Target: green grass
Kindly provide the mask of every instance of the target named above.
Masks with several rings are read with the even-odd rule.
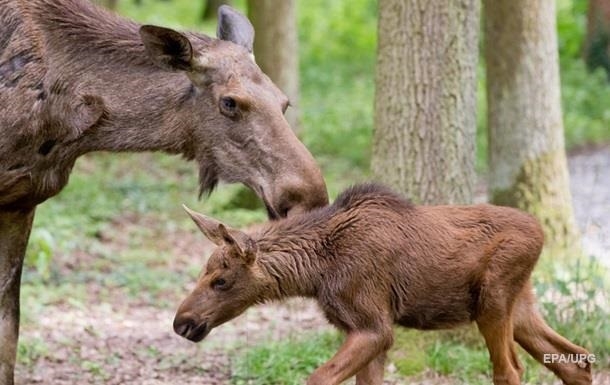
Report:
[[[247,348],[244,352],[238,354],[234,361],[232,373],[233,384],[238,385],[299,385],[304,383],[307,376],[331,357],[337,350],[343,338],[336,332],[326,332],[318,334],[309,333],[303,336],[282,341],[265,343]]]

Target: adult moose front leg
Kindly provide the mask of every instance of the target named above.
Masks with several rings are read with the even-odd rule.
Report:
[[[0,210],[0,385],[14,385],[13,373],[15,364],[19,324],[19,293],[23,260],[34,216],[34,209],[25,212],[21,211],[8,212]]]
[[[307,385],[337,385],[358,373],[360,377],[356,380],[358,385],[381,385],[383,377],[372,373],[367,373],[367,369],[372,365],[376,366],[375,360],[384,355],[392,343],[392,337],[391,332],[365,331],[354,331],[349,333],[345,341],[337,353],[326,363],[317,369],[308,379]],[[375,367],[375,373],[379,369]],[[365,382],[365,374],[367,378]]]

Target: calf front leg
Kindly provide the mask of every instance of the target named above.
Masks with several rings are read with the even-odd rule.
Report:
[[[0,212],[0,385],[14,385],[14,371],[18,338],[19,320],[19,295],[23,260],[32,224],[34,213],[33,209],[29,211]]]
[[[379,363],[372,362],[379,356],[384,356],[386,352],[392,344],[392,337],[391,332],[354,331],[348,333],[346,340],[335,355],[326,363],[317,369],[308,379],[307,385],[337,385],[358,373],[362,373],[361,380],[358,381],[358,385],[376,385],[381,384],[377,378],[383,378],[383,360],[381,363],[381,371],[378,367]],[[362,382],[371,378],[378,382]],[[370,366],[371,372],[367,371]]]

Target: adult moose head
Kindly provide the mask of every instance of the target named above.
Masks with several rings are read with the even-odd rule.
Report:
[[[243,183],[250,187],[263,199],[271,218],[281,217],[292,211],[302,211],[327,203],[327,195],[320,172],[309,153],[292,132],[283,115],[289,105],[289,100],[256,65],[252,54],[254,35],[253,27],[245,17],[227,6],[219,9],[218,40],[203,39],[199,36],[183,34],[166,28],[144,25],[139,31],[149,56],[160,68],[185,74],[190,82],[182,90],[185,101],[184,112],[200,124],[192,131],[191,143],[194,147],[183,152],[192,151],[201,166],[201,191],[212,189],[218,180]]]
[[[19,290],[22,263],[36,205],[57,194],[65,185],[77,157],[91,151],[162,151],[198,161],[201,192],[211,191],[219,181],[243,183],[255,191],[264,202],[272,219],[327,204],[327,193],[321,173],[310,154],[294,135],[283,116],[289,101],[258,67],[252,57],[253,29],[247,19],[227,6],[219,9],[218,39],[194,33],[183,33],[160,27],[139,25],[95,6],[86,0],[0,0],[0,385],[12,384],[18,328]]]

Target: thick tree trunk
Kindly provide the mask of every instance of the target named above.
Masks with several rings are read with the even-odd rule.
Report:
[[[0,385],[13,385],[13,377],[17,348],[19,325],[19,297],[21,276],[23,261],[34,215],[33,208],[29,213],[0,211]]]
[[[589,0],[589,6],[587,16],[587,31],[584,50],[584,55],[587,67],[592,70],[602,66],[610,77],[610,0]]]
[[[375,122],[372,167],[375,177],[401,191],[418,203],[466,203],[471,201],[475,176],[474,172],[476,117],[476,75],[478,54],[479,2],[475,0],[446,1],[442,0],[379,0],[377,75],[376,79]]]
[[[548,243],[563,247],[576,239],[575,223],[572,208],[562,123],[557,39],[554,0],[484,0],[485,15],[488,115],[490,179],[489,183],[490,197],[494,203],[521,208],[537,216],[543,223]]]
[[[248,0],[248,15],[255,29],[256,37],[254,45],[254,52],[257,63],[261,68],[272,80],[290,99],[291,106],[286,113],[286,117],[292,128],[298,131],[299,121],[298,109],[299,91],[299,67],[298,44],[296,13],[296,0]]]

